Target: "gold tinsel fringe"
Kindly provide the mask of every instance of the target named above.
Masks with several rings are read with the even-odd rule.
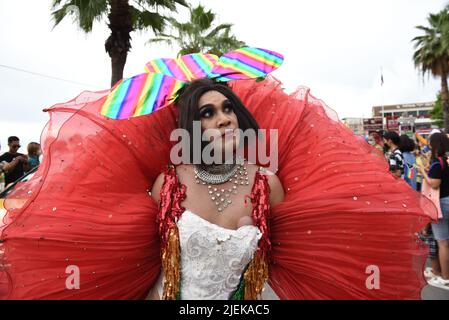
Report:
[[[266,260],[264,256],[260,252],[256,252],[256,253],[244,275],[245,287],[244,300],[257,300],[262,292],[266,281],[268,280],[268,265]]]
[[[176,300],[180,289],[180,249],[179,234],[178,229],[175,224],[175,226],[171,227],[169,233],[167,247],[163,249],[162,258],[162,262],[164,273],[164,286],[163,295],[162,299],[167,300]]]

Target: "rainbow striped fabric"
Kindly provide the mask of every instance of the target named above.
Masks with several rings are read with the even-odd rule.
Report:
[[[116,85],[108,96],[101,109],[101,114],[111,119],[125,119],[149,114],[168,105],[175,99],[179,90],[193,80],[207,77],[222,81],[249,79],[264,77],[269,73],[277,69],[282,63],[284,59],[281,54],[265,49],[249,47],[245,47],[226,53],[220,57],[210,54],[195,53],[182,56],[176,59],[156,59],[147,63],[145,68],[146,73],[123,80]]]
[[[217,76],[217,79],[221,81],[238,80],[249,79],[263,77],[280,67],[284,60],[283,56],[273,51],[258,48],[246,47],[224,54],[220,58],[212,70],[212,74]]]
[[[210,54],[195,53],[182,56],[177,59],[166,59],[164,58],[152,60],[146,64],[145,71],[150,72],[159,73],[170,76],[182,81],[189,82],[193,80],[211,76],[211,71],[218,60],[217,56]]]
[[[118,83],[108,96],[101,110],[101,114],[109,118],[116,119],[125,119],[145,115],[153,112],[169,104],[171,99],[175,94],[185,83],[174,78],[156,73],[144,73],[122,81]]]

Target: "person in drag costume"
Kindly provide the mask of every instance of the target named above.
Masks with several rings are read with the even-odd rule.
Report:
[[[268,74],[283,63],[282,55],[266,49],[245,47],[219,57],[209,54],[192,54],[173,59],[157,59],[149,62],[144,73],[121,81],[109,90],[82,93],[73,100],[49,108],[50,119],[41,136],[44,157],[41,166],[32,179],[16,187],[5,202],[7,210],[1,229],[0,299],[145,299],[154,288],[162,299],[258,299],[267,283],[280,299],[418,299],[425,282],[422,272],[428,250],[415,234],[437,215],[433,204],[390,174],[384,159],[370,146],[356,137],[324,103],[311,95],[309,89],[301,87],[291,94],[285,93],[280,82]],[[192,87],[202,81],[209,83],[200,98],[224,88],[219,99],[236,97],[261,129],[277,129],[278,166],[274,176],[246,161],[229,165],[235,179],[249,177],[242,190],[250,207],[251,224],[229,229],[202,218],[183,206],[190,193],[177,168],[170,164],[170,152],[175,143],[169,140],[173,130],[183,126],[177,106]],[[200,186],[214,190],[213,173],[195,166],[195,178]],[[283,190],[282,202],[271,201],[271,194]],[[218,201],[216,216],[225,217],[226,211]],[[233,183],[228,179],[214,182],[220,190],[220,183]],[[226,251],[219,254],[212,253],[211,247]],[[224,269],[226,274],[214,279],[211,269],[216,276]],[[231,261],[218,259],[232,254]]]

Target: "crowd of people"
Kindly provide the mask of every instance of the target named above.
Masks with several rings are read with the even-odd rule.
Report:
[[[449,136],[434,128],[427,140],[417,133],[414,140],[405,134],[401,135],[394,131],[383,132],[371,132],[366,141],[383,154],[388,162],[391,173],[399,178],[403,178],[413,189],[431,199],[441,214],[438,222],[429,224],[420,232],[419,236],[429,247],[430,266],[425,269],[424,274],[429,284],[449,291],[449,159]]]
[[[0,155],[0,193],[7,186],[23,176],[24,174],[40,164],[41,148],[39,143],[31,142],[27,145],[27,154],[22,154],[17,151],[21,148],[20,139],[16,136],[10,136],[8,139],[8,144],[9,150],[6,152]]]

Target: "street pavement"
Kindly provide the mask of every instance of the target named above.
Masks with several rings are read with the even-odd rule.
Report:
[[[449,290],[442,289],[434,286],[426,285],[423,289],[421,293],[421,298],[424,300],[449,300]],[[426,268],[431,266],[429,258],[426,264]]]
[[[423,300],[449,300],[449,290],[446,290],[428,285],[423,288],[423,289],[421,293],[421,296]]]
[[[426,285],[423,289],[421,293],[421,298],[424,300],[449,300],[449,290],[446,290],[428,285]],[[278,298],[275,293],[270,289],[272,288],[266,288],[266,291],[262,294],[262,299],[267,300],[278,300]]]
[[[428,285],[426,285],[421,292],[421,298],[424,300],[449,300],[449,290],[447,290]],[[264,291],[262,295],[262,299],[267,300],[277,300],[279,299],[272,289],[267,285],[266,285]],[[430,266],[430,261],[428,261],[426,266]]]

